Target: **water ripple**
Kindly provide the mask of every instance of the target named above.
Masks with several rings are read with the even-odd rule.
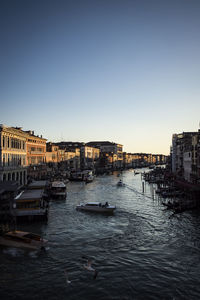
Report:
[[[119,188],[115,185],[119,179],[116,172],[113,176],[98,176],[94,182],[87,185],[82,183],[72,182],[68,184],[68,192],[67,199],[63,201],[51,201],[48,224],[24,225],[27,230],[42,233],[49,241],[48,251],[39,253],[35,252],[28,253],[20,249],[6,249],[0,248],[0,258],[1,272],[0,277],[1,299],[69,299],[93,300],[110,299],[137,299],[200,299],[200,287],[199,283],[200,273],[199,265],[200,261],[200,217],[198,212],[189,212],[171,217],[169,210],[164,210],[159,199],[153,196],[154,186],[145,185],[145,190],[143,195],[142,188],[141,174],[134,176],[133,172],[127,171],[121,176],[128,187]],[[80,202],[88,201],[108,201],[117,206],[116,213],[112,216],[89,214],[76,211],[75,207]],[[93,274],[85,270],[83,266],[89,257],[92,261],[93,266],[98,272],[97,278],[93,280]],[[66,284],[65,269],[67,270],[72,284]]]

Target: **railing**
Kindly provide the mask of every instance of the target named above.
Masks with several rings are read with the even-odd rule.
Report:
[[[45,152],[41,151],[31,151],[27,153],[30,154],[40,154],[45,156]]]

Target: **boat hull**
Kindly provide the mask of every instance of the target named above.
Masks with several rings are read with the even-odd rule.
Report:
[[[3,246],[17,248],[21,248],[33,250],[38,250],[46,246],[47,242],[48,241],[39,237],[41,236],[34,235],[37,236],[37,239],[35,239],[25,238],[24,235],[30,234],[30,233],[19,231],[15,231],[17,232],[10,232],[2,236],[0,236],[0,245]]]
[[[63,192],[58,193],[60,192],[54,192],[56,193],[51,193],[51,197],[55,199],[65,199],[67,197],[67,193]]]
[[[79,205],[75,208],[80,211],[85,211],[99,213],[105,213],[112,214],[116,208],[114,207],[107,208],[105,207],[106,208],[102,207],[88,207]]]

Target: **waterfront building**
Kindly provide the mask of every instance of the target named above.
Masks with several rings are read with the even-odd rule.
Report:
[[[26,148],[27,134],[19,127],[9,127],[1,124],[0,127],[0,181],[17,181],[21,185],[27,184],[27,153]]]
[[[26,135],[26,140],[27,160],[27,175],[28,179],[40,179],[45,178],[47,174],[46,161],[46,143],[47,139],[43,138],[42,135],[40,136],[34,134],[34,131],[28,130],[30,131],[25,131]]]
[[[75,170],[76,168],[76,162],[75,164],[76,160],[75,159],[76,155],[75,151],[65,151],[65,157],[66,169],[69,170]]]
[[[191,182],[195,183],[199,183],[198,182],[200,178],[198,170],[198,149],[199,145],[200,131],[198,131],[198,133],[194,136],[192,136],[192,140],[191,155],[192,159],[191,172],[191,177],[190,175]]]
[[[123,152],[123,167],[124,169],[128,168],[132,168],[133,166],[133,155],[134,154],[130,153]]]
[[[72,169],[76,171],[80,170],[80,150],[84,143],[78,142],[59,142],[53,144],[58,147],[58,152],[60,148],[60,150],[64,151],[64,160],[66,167],[70,170]]]
[[[100,149],[101,153],[107,153],[113,158],[111,158],[113,165],[114,168],[118,169],[123,168],[123,145],[112,142],[106,141],[94,141],[86,143],[86,145],[91,147],[98,148]],[[117,159],[115,161],[115,159],[117,155]]]
[[[107,154],[108,166],[109,168],[115,170],[120,168],[124,166],[122,165],[121,167],[121,163],[119,167],[118,162],[118,155],[112,152],[110,153],[105,153]]]
[[[46,198],[48,192],[49,186],[49,182],[45,180],[39,180],[41,181],[36,180],[38,181],[33,181],[28,185],[27,189],[23,191],[19,194],[13,199],[14,204],[13,215],[18,221],[25,220],[46,219],[47,219],[48,215],[48,206],[49,208],[48,202]]]
[[[141,155],[137,153],[133,153],[132,156],[132,164],[133,168],[136,168],[140,166],[141,159]]]
[[[82,170],[87,169],[94,170],[99,161],[100,153],[100,149],[93,147],[85,145],[82,145],[80,151],[80,158],[81,168]]]
[[[145,167],[151,164],[156,162],[156,159],[154,162],[152,158],[152,154],[144,153],[134,153],[133,156],[133,166],[136,167]]]
[[[65,151],[65,166],[67,170],[72,171],[76,171],[80,170],[80,149],[76,148],[77,149],[74,149],[70,151]]]
[[[57,164],[58,162],[58,153],[59,147],[53,143],[52,142],[48,142],[46,146],[46,163],[50,163]]]
[[[172,137],[172,145],[170,150],[171,158],[171,165],[172,173],[176,173],[177,165],[177,138],[178,140],[177,134],[173,134]]]
[[[48,164],[51,163],[55,166],[59,166],[58,165],[66,170],[72,170],[76,171],[80,170],[80,148],[77,147],[70,142],[70,146],[66,141],[66,145],[64,142],[60,143],[53,143],[49,142],[47,144],[46,161]],[[82,146],[82,143],[78,143],[81,144]]]
[[[197,183],[200,184],[200,129],[198,132],[197,150]]]
[[[85,169],[94,169],[99,160],[100,152],[98,148],[92,147],[82,142],[60,142],[55,144],[58,145],[60,149],[64,149],[66,153],[67,152],[76,152],[76,171],[79,164],[78,161],[78,148],[80,152],[80,169],[84,170]]]
[[[82,142],[74,142],[68,141],[70,142],[61,141],[63,142],[58,142],[53,144],[59,147],[59,149],[64,149],[66,151],[72,151],[70,150],[74,151],[76,149],[82,149],[80,148],[86,144]]]
[[[45,219],[47,218],[48,210],[48,203],[44,198],[44,189],[35,188],[33,189],[29,189],[24,191],[18,196],[15,199],[16,209],[15,207],[14,213],[15,217],[20,220],[21,219],[27,219],[31,220],[36,219]]]
[[[27,133],[26,138],[27,159],[27,166],[36,165],[45,163],[46,159],[46,143],[47,139],[43,138],[42,135],[40,137],[35,135],[34,136],[34,131],[28,130],[30,131],[24,131]]]
[[[176,176],[185,180],[192,183],[197,183],[199,179],[199,170],[198,166],[199,156],[199,137],[200,133],[199,131],[197,132],[184,132],[180,134],[173,134],[172,139],[172,148],[171,152],[172,158],[172,171]]]
[[[152,154],[152,163],[158,165],[165,164],[166,162],[167,157],[165,155],[161,154]]]
[[[58,149],[58,163],[62,163],[61,164],[65,161],[65,150],[63,149]]]

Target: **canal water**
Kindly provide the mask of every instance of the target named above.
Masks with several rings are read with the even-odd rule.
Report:
[[[89,184],[85,184],[81,182],[69,182],[67,200],[50,201],[49,219],[47,223],[20,225],[19,229],[40,233],[45,238],[49,240],[49,245],[46,252],[33,252],[10,248],[0,248],[0,299],[51,299],[79,299],[83,300],[136,299],[200,299],[200,214],[196,211],[173,215],[169,210],[165,210],[158,198],[152,197],[155,187],[146,183],[143,190],[141,174],[134,175],[134,171],[129,170],[121,174],[126,187],[116,187],[118,180],[117,174],[101,176],[96,177],[95,181]],[[95,201],[108,202],[117,206],[115,214],[111,216],[101,215],[76,211],[76,204],[88,201]],[[92,260],[92,266],[99,272],[94,280],[93,273],[86,270],[84,266],[88,258]],[[71,283],[66,282],[65,270],[67,270]],[[148,171],[140,169],[139,172]]]

